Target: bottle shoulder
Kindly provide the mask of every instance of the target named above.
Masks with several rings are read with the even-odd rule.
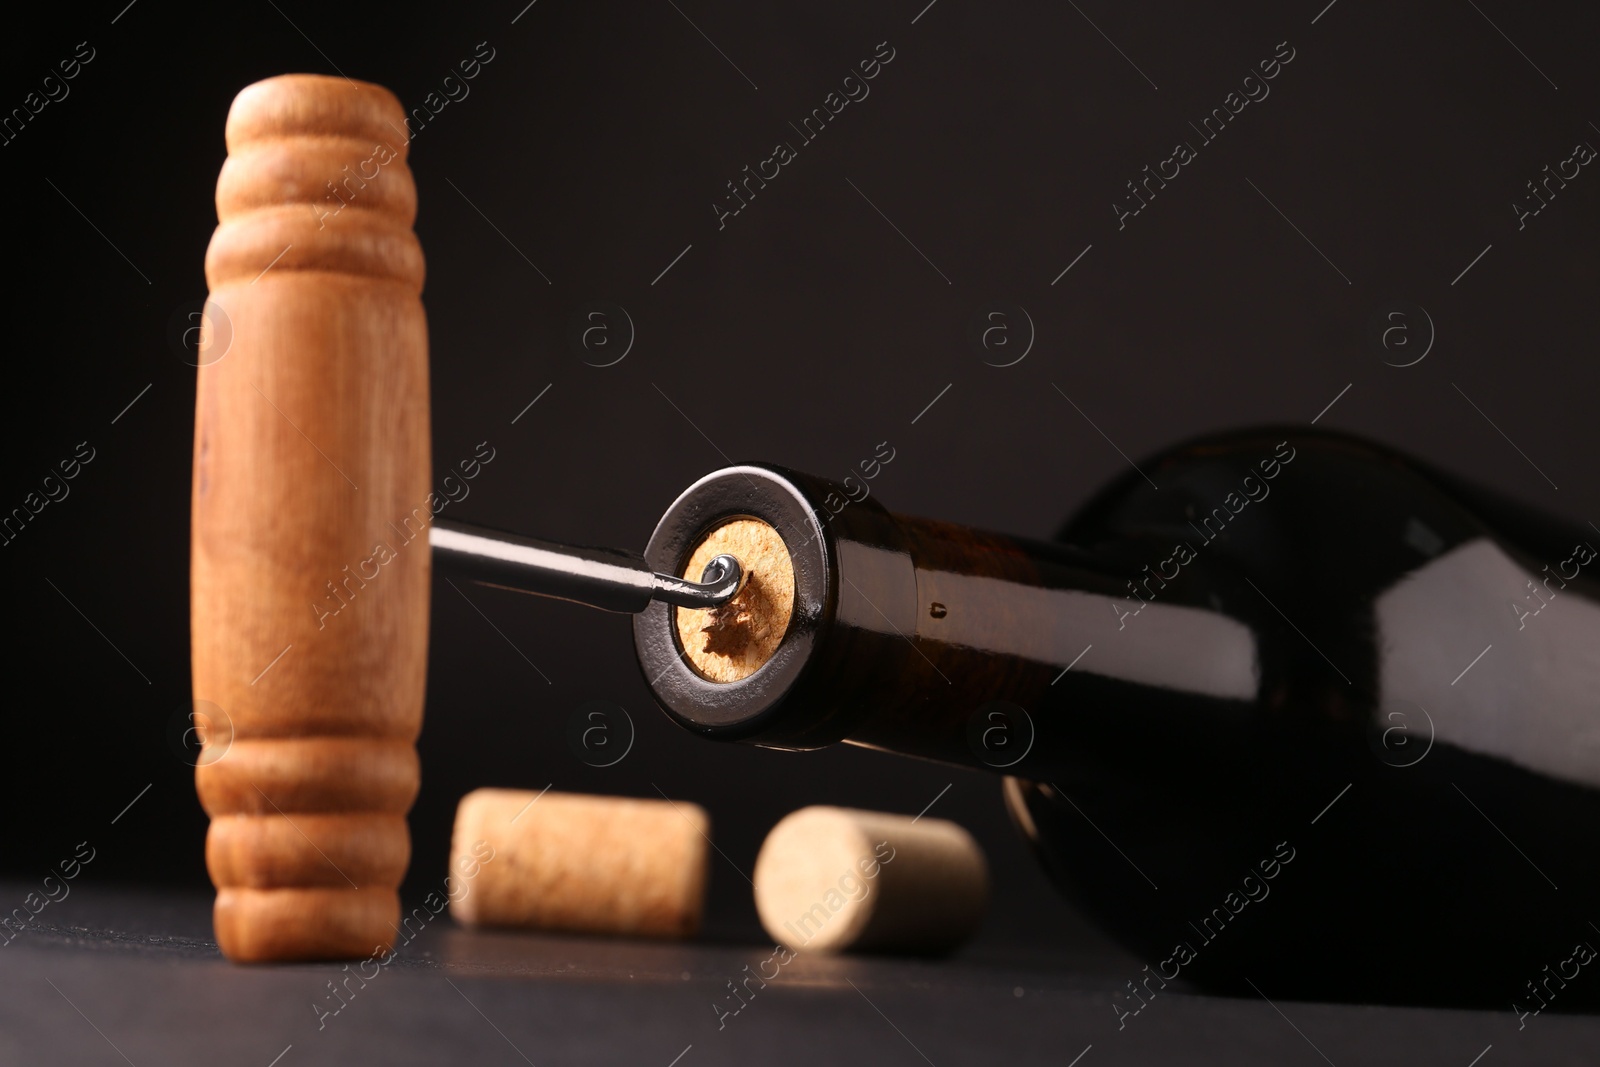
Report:
[[[1139,465],[1148,478],[1134,471],[1116,480],[1077,509],[1057,534],[1058,540],[1092,549],[1145,539],[1183,541],[1229,566],[1295,587],[1374,593],[1443,554],[1478,540],[1489,539],[1516,562],[1535,571],[1569,557],[1581,543],[1600,544],[1600,532],[1579,521],[1549,513],[1380,444],[1346,434],[1299,427],[1264,427],[1198,438],[1164,450]],[[1585,574],[1578,581],[1590,592],[1600,591]]]

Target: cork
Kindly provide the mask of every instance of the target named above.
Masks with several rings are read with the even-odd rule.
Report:
[[[562,793],[483,788],[467,794],[459,802],[453,831],[451,869],[492,847],[493,860],[482,863],[469,891],[451,903],[452,917],[466,926],[675,938],[692,935],[700,924],[707,880],[710,822],[705,810],[691,803]]]
[[[735,682],[751,675],[769,660],[785,636],[794,607],[794,570],[789,551],[777,531],[764,521],[738,518],[712,530],[692,552],[681,576],[698,582],[711,559],[724,552],[736,556],[748,576],[739,594],[726,604],[712,609],[674,609],[679,641],[689,662],[703,677],[716,682]]]
[[[789,814],[774,827],[763,844],[754,869],[755,899],[761,922],[769,934],[788,949],[836,952],[848,949],[935,954],[956,948],[975,931],[985,908],[988,889],[987,863],[979,846],[968,832],[950,821],[814,805]]]

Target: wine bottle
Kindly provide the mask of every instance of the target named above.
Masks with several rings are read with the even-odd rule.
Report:
[[[1332,433],[1287,428],[1231,433],[1169,449],[1108,486],[1071,517],[1054,542],[1029,541],[886,512],[865,490],[769,466],[734,466],[700,479],[666,511],[644,555],[654,570],[686,575],[729,529],[773,531],[787,555],[777,568],[751,567],[754,594],[703,613],[655,602],[634,618],[641,671],[668,716],[705,737],[802,750],[842,742],[1004,774],[1008,808],[1062,890],[1143,961],[1115,999],[1122,1024],[1170,982],[1274,995],[1389,1002],[1511,1005],[1522,1016],[1595,1002],[1600,870],[1592,844],[1600,830],[1600,528],[1538,514],[1375,444]]]

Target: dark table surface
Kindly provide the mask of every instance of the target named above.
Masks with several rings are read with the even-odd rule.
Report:
[[[714,1063],[1049,1064],[1387,1064],[1498,1067],[1503,1064],[1593,1064],[1600,1055],[1600,1019],[1547,1013],[1520,1023],[1509,1011],[1469,1011],[1308,1003],[1204,996],[1168,988],[1119,1029],[1110,994],[1139,971],[1133,959],[1107,950],[1018,952],[978,946],[943,960],[798,956],[736,1013],[719,1018],[714,1002],[732,1007],[726,983],[751,971],[773,972],[772,946],[758,943],[665,943],[465,931],[442,914],[370,980],[349,979],[343,1000],[334,1000],[328,985],[355,972],[335,964],[236,967],[222,959],[210,937],[208,896],[85,885],[58,907],[47,907],[0,950],[0,1064],[233,1064],[284,1067],[321,1063],[626,1064],[691,1067]],[[6,898],[24,899],[31,886],[0,882]]]

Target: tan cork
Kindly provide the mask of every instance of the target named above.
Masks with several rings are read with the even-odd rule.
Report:
[[[814,805],[789,814],[774,827],[763,844],[754,869],[755,899],[760,919],[769,934],[789,949],[831,952],[853,949],[923,953],[946,952],[964,942],[980,922],[988,898],[987,864],[978,844],[965,829],[949,821]]]
[[[710,822],[705,810],[691,803],[576,794],[483,788],[465,795],[458,804],[452,843],[452,870],[484,842],[493,849],[493,861],[483,863],[468,893],[450,904],[453,917],[464,925],[669,938],[689,937],[699,928],[707,881]]]
[[[741,592],[725,605],[711,609],[674,609],[680,643],[690,664],[702,675],[712,681],[729,682],[745,679],[767,662],[782,642],[794,608],[794,571],[791,556],[779,533],[770,525],[757,519],[736,519],[711,531],[693,551],[681,575],[699,582],[707,564],[716,556],[725,553],[735,556],[748,575]]]

